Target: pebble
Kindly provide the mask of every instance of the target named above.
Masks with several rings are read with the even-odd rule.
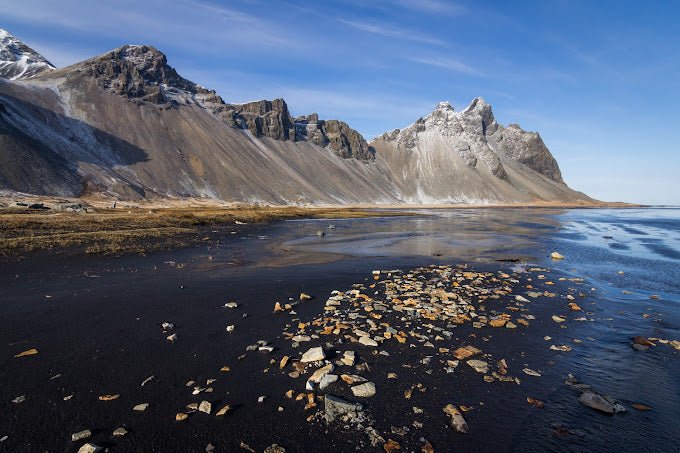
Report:
[[[149,404],[147,403],[142,403],[134,406],[133,409],[135,411],[143,412],[144,411],[148,408]]]
[[[15,355],[14,357],[17,358],[19,358],[34,355],[38,354],[38,350],[34,348],[32,348]]]
[[[167,340],[171,342],[173,342],[177,340],[177,334],[174,333],[168,336],[167,335]]]
[[[125,428],[121,427],[113,431],[112,435],[115,437],[121,437],[125,436],[128,432]]]
[[[238,304],[235,302],[228,302],[223,306],[226,308],[228,308],[233,309],[238,307]]]
[[[465,362],[477,372],[480,373],[487,373],[489,364],[485,361],[472,359]]]
[[[563,255],[555,251],[551,253],[550,257],[554,260],[564,260],[565,258]]]

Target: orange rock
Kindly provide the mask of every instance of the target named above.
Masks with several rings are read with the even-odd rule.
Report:
[[[389,439],[384,445],[383,447],[386,453],[392,453],[393,451],[400,450],[401,448],[400,444],[397,442],[391,439]]]
[[[496,328],[505,326],[506,322],[507,324],[507,319],[497,318],[498,319],[494,319],[490,320],[488,324],[492,327],[496,327]]]

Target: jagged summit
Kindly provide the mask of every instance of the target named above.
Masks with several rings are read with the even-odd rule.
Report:
[[[55,68],[52,64],[41,55],[5,30],[0,28],[0,78],[5,78],[10,80],[25,79]]]

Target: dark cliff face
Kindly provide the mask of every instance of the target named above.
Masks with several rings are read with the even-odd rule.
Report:
[[[319,120],[318,115],[314,114],[293,118],[290,113],[286,102],[282,99],[276,99],[272,101],[262,100],[239,105],[225,104],[216,106],[212,111],[223,120],[234,127],[247,129],[256,137],[264,136],[278,140],[306,141],[323,148],[329,147],[336,155],[346,159],[353,158],[363,161],[371,161],[374,157],[374,152],[362,135],[345,123],[338,120]]]
[[[524,131],[516,124],[511,124],[506,128],[500,130],[497,138],[497,142],[500,150],[507,156],[527,166],[533,170],[559,183],[564,183],[558,164],[546,146],[538,133]]]
[[[102,55],[53,72],[44,77],[50,78],[65,77],[69,83],[77,85],[84,78],[90,78],[95,80],[99,86],[114,94],[126,97],[132,100],[136,100],[158,104],[163,104],[169,102],[168,92],[179,90],[193,94],[207,91],[190,81],[181,77],[176,70],[167,64],[166,55],[151,46],[136,46],[126,45]]]
[[[339,156],[343,158],[353,158],[364,161],[369,161],[374,159],[374,150],[365,140],[362,135],[345,123],[338,120],[319,120],[317,114],[314,114],[306,116],[295,118],[296,134],[300,139],[304,139],[322,147],[328,147],[332,150]]]

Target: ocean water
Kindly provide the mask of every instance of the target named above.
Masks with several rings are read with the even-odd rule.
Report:
[[[585,279],[584,291],[588,294],[583,308],[590,322],[577,323],[565,330],[562,340],[579,339],[572,352],[545,357],[551,367],[544,394],[546,409],[526,421],[526,426],[503,444],[504,448],[522,451],[612,451],[679,451],[680,432],[680,351],[659,342],[646,353],[631,349],[631,337],[638,335],[666,340],[680,340],[680,208],[646,208],[642,209],[586,209],[564,210],[532,209],[489,209],[416,211],[418,217],[395,217],[375,219],[287,222],[278,233],[284,238],[279,246],[303,259],[307,254],[317,260],[333,257],[360,257],[364,259],[454,263],[517,262],[514,266],[540,266],[564,276]],[[628,412],[611,416],[600,414],[576,402],[578,394],[561,382],[571,373],[597,390],[614,398],[628,408]],[[540,349],[549,347],[540,337],[529,341]],[[631,407],[635,403],[651,406],[652,410],[642,412]],[[559,261],[550,259],[551,251],[559,251],[566,259]],[[315,236],[312,230],[326,228],[324,237]],[[555,434],[555,427],[567,428],[560,434]],[[336,229],[327,229],[330,222]]]

